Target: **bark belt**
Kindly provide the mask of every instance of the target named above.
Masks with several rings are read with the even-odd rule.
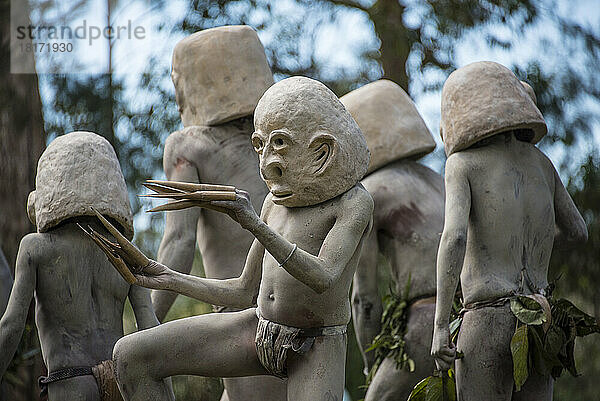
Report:
[[[62,369],[49,373],[48,376],[42,376],[38,379],[38,383],[41,390],[41,395],[47,394],[48,384],[54,382],[71,378],[81,376],[89,375],[93,375],[92,367],[74,367]]]

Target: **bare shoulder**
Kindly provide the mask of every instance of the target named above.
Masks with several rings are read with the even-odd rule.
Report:
[[[555,169],[554,165],[547,155],[534,145],[531,145],[531,151],[536,158],[539,162],[541,168],[548,174],[552,176],[557,173],[556,169]]]
[[[17,261],[17,265],[25,263],[26,265],[33,266],[39,264],[42,260],[42,258],[50,256],[53,252],[53,248],[46,234],[35,233],[31,233],[26,235],[21,239],[18,252]]]
[[[454,153],[449,156],[446,161],[445,168],[445,176],[467,177],[469,171],[477,167],[477,163],[478,159],[472,150],[465,150],[460,152]]]
[[[374,202],[372,196],[364,187],[361,183],[357,183],[355,186],[340,196],[339,201],[338,215],[342,215],[349,218],[356,219],[357,223],[364,223],[366,224],[371,220],[374,207]]]

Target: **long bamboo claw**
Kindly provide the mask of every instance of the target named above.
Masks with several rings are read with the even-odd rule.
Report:
[[[103,217],[96,209],[92,208],[92,209],[105,228],[115,237],[123,252],[123,256],[127,262],[136,267],[142,268],[146,266],[150,263],[149,259],[111,224],[108,220]]]
[[[200,191],[221,191],[234,192],[235,194],[236,188],[233,186],[224,185],[208,184],[203,184],[183,182],[174,181],[156,180],[147,180],[146,183],[151,184],[156,184],[161,186],[165,188],[171,188],[173,189],[191,192]]]
[[[188,200],[177,200],[179,201],[170,202],[166,204],[158,206],[154,208],[147,211],[148,213],[153,212],[172,211],[184,209],[192,207],[197,206],[196,202]]]
[[[102,241],[108,241],[104,237],[97,233],[89,226],[90,231],[88,231],[81,226],[82,225],[77,224],[77,226],[93,240],[105,254],[110,262],[116,269],[125,281],[126,281],[130,284],[135,284],[137,280],[133,274],[121,258],[113,253],[112,249],[106,244]]]
[[[185,191],[178,189],[158,184],[150,183],[148,182],[144,182],[146,183],[142,183],[142,185],[149,189],[154,191],[157,193],[185,193]]]
[[[192,200],[204,202],[211,201],[215,201],[230,200],[232,201],[236,199],[236,193],[228,191],[195,191],[197,192],[179,193],[160,193],[154,194],[140,195],[140,197],[159,198],[159,199],[166,198],[180,200]]]

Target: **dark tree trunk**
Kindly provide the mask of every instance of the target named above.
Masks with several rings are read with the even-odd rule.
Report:
[[[33,74],[10,74],[10,0],[0,0],[0,28],[2,32],[0,48],[0,179],[3,187],[0,193],[0,244],[12,270],[21,237],[34,230],[27,216],[26,205],[28,194],[34,187],[37,161],[45,146],[45,137],[37,75]]]
[[[37,161],[45,146],[45,137],[37,74],[10,74],[10,0],[0,0],[0,182],[0,244],[14,275],[14,264],[20,240],[23,236],[35,229],[27,217],[26,204],[29,192],[34,189]],[[39,399],[37,387],[37,377],[43,373],[43,364],[39,353],[20,364],[14,371],[22,385],[4,386],[8,393],[2,394],[7,400],[26,401]],[[30,329],[26,329],[19,349],[26,351],[40,348],[35,328],[32,307],[28,317],[27,325]]]
[[[409,81],[407,73],[406,64],[410,51],[411,43],[410,36],[411,32],[404,26],[402,18],[404,11],[404,6],[397,0],[379,0],[367,11],[374,24],[375,31],[381,42],[380,51],[380,62],[384,72],[383,78],[389,79],[397,83],[406,91],[408,91]]]

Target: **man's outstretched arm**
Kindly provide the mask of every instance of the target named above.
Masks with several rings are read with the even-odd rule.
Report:
[[[439,247],[437,261],[437,294],[433,341],[431,354],[435,357],[438,368],[445,370],[449,369],[455,357],[456,351],[455,346],[450,342],[449,321],[453,299],[457,287],[465,256],[468,224],[471,204],[471,196],[469,183],[459,153],[449,157],[446,163],[445,178],[446,197],[445,208],[445,218],[444,227]]]
[[[248,254],[244,268],[240,276],[236,278],[226,279],[208,279],[171,271],[171,279],[166,289],[197,299],[210,304],[229,306],[241,308],[248,308],[255,305],[261,279],[262,275],[262,263],[264,252],[264,248],[256,239],[252,244]],[[143,280],[141,285],[144,285]]]
[[[15,280],[6,311],[0,320],[0,378],[4,375],[8,366],[14,355],[22,336],[29,308],[34,292],[36,285],[36,273],[35,258],[32,254],[36,249],[32,236],[28,235],[21,240],[16,262],[15,276]]]
[[[174,211],[166,214],[165,231],[157,255],[157,261],[167,266],[172,266],[178,271],[184,273],[190,273],[193,263],[195,251],[197,222],[202,211],[198,208],[189,208],[184,210]],[[180,133],[174,133],[166,140],[163,162],[164,170],[168,180],[198,183],[199,179],[196,167],[181,154],[180,147],[185,138],[179,139]],[[174,292],[159,290],[152,290],[152,301],[154,309],[159,320],[163,321],[177,296]]]

